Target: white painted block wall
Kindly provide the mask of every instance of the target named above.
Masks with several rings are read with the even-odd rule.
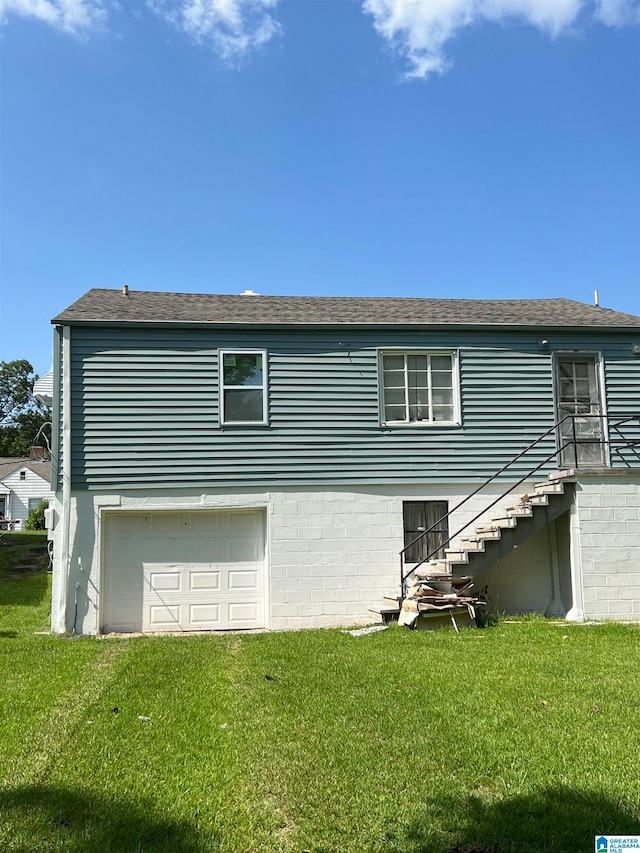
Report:
[[[581,475],[576,485],[575,535],[577,540],[574,557],[581,573],[584,617],[588,619],[615,619],[636,621],[640,619],[640,482],[637,473],[617,476],[611,475],[587,476]]]
[[[385,592],[399,588],[399,552],[403,546],[403,523],[402,504],[404,500],[448,500],[451,508],[473,489],[443,487],[426,491],[401,484],[376,488],[297,489],[198,494],[188,490],[150,493],[132,492],[122,495],[79,492],[72,494],[70,526],[71,555],[68,565],[63,565],[62,548],[64,522],[59,494],[56,499],[52,625],[54,631],[70,630],[74,622],[78,633],[95,633],[99,630],[100,568],[102,510],[117,507],[130,510],[265,507],[267,512],[268,628],[273,630],[345,626],[370,622],[374,618],[368,608],[381,603]],[[451,519],[451,534],[505,489],[503,484],[474,499]],[[65,584],[69,590],[65,610],[62,614]],[[512,504],[513,495],[500,503]],[[486,516],[498,513],[499,505]]]

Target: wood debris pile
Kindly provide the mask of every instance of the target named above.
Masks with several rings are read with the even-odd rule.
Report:
[[[473,583],[471,577],[455,577],[451,575],[435,574],[416,578],[408,589],[406,597],[403,602],[398,622],[401,625],[412,626],[420,616],[442,613],[451,615],[453,624],[456,629],[455,614],[466,610],[471,618],[475,620],[477,606],[482,606],[486,603],[479,597],[471,594]]]

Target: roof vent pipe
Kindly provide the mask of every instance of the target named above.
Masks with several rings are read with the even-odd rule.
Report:
[[[596,307],[600,307],[599,298],[599,294],[598,289],[594,290],[594,303]]]
[[[129,289],[128,285],[124,284],[122,287],[122,296],[126,298],[128,298],[129,294]]]

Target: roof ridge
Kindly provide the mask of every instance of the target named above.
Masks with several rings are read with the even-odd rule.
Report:
[[[508,299],[494,299],[387,296],[295,296],[194,293],[158,291],[112,290],[95,287],[51,321],[60,324],[87,323],[133,323],[280,326],[292,325],[429,326],[459,326],[560,327],[640,327],[640,317],[562,297],[543,297]]]

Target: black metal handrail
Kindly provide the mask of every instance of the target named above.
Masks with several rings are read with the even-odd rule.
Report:
[[[399,552],[401,591],[402,599],[406,596],[406,580],[422,565],[433,559],[438,553],[488,511],[549,462],[555,457],[561,458],[564,451],[570,447],[576,448],[581,444],[596,444],[611,449],[614,444],[619,448],[624,446],[634,448],[640,444],[640,439],[630,440],[622,438],[613,440],[600,438],[596,441],[593,437],[579,438],[576,433],[576,418],[597,418],[603,421],[609,420],[606,414],[584,414],[567,414],[536,439],[454,507],[411,541]],[[405,555],[408,550],[426,537],[446,519],[448,524],[449,517],[521,459],[542,441],[557,430],[570,418],[572,422],[572,438],[560,446],[535,467],[531,469],[519,480],[485,507],[462,527],[415,564],[405,573]],[[625,415],[614,423],[608,422],[609,428],[619,433],[619,427],[637,418],[640,428],[640,415]]]

